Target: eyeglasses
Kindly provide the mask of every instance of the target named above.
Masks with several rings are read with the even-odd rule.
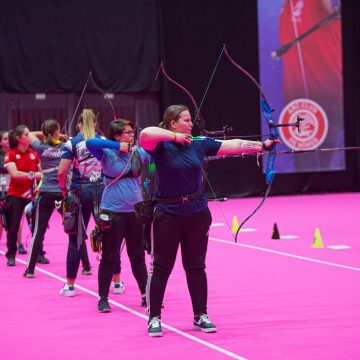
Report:
[[[131,130],[127,131],[123,131],[122,133],[124,134],[133,135],[135,134],[135,131]]]

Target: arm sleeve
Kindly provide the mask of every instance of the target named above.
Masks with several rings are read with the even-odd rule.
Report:
[[[119,150],[120,143],[115,141],[108,140],[104,139],[94,138],[86,141],[86,146],[89,151],[97,160],[101,160],[104,154],[104,149],[110,149]]]
[[[9,152],[5,154],[4,163],[4,167],[5,167],[10,163],[14,163],[16,166],[16,163],[15,159],[16,161],[15,155],[11,152]]]
[[[141,160],[143,164],[148,164],[153,162],[153,161],[152,157],[141,147],[137,149],[137,150],[140,156]]]
[[[62,159],[73,160],[73,152],[72,150],[73,148],[71,140],[68,140],[65,144],[64,148],[63,149]]]
[[[159,151],[161,151],[164,147],[165,142],[159,142],[154,149],[150,150],[145,150],[147,154],[148,154],[153,158],[155,158]]]
[[[219,141],[215,140],[217,139],[207,138],[205,140],[205,153],[204,151],[205,156],[216,156],[221,146],[221,141]]]
[[[31,144],[31,146],[40,156],[46,148],[47,146],[44,144],[38,139],[34,140]]]

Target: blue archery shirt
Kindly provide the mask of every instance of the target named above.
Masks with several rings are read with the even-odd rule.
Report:
[[[159,142],[156,147],[148,152],[152,157],[156,165],[158,176],[157,189],[156,198],[177,198],[183,196],[192,194],[202,188],[202,167],[205,156],[215,156],[221,147],[221,142],[211,138],[204,137],[198,140],[193,140],[191,144],[182,145],[173,141],[169,141]],[[202,191],[200,197],[184,203],[170,204],[157,204],[156,207],[168,213],[180,215],[189,215],[203,211],[207,206],[207,199],[204,191]]]
[[[70,139],[65,143],[64,152],[62,156],[63,160],[64,159],[72,160],[73,169],[72,167],[72,180],[71,185],[73,189],[81,188],[82,184],[96,183],[102,180],[101,164],[87,149],[83,133],[79,133],[74,137]],[[101,137],[98,133],[95,136],[96,139],[100,139]]]
[[[91,139],[86,141],[86,145],[91,154],[101,161],[104,177],[104,183],[107,185],[121,174],[126,167],[123,177],[118,180],[108,188],[104,190],[101,201],[100,206],[103,209],[114,212],[123,212],[125,213],[134,212],[134,205],[138,202],[142,201],[142,194],[140,186],[140,177],[143,164],[151,163],[152,159],[142,148],[136,148],[130,163],[128,161],[130,157],[130,153],[119,151],[119,142],[102,139]]]

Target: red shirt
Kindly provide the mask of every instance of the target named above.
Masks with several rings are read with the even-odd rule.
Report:
[[[27,172],[34,171],[34,172],[38,171],[38,166],[40,162],[38,154],[33,150],[29,147],[25,152],[21,152],[18,148],[14,148],[7,152],[4,159],[4,165],[5,167],[11,164],[15,164],[18,171]],[[27,179],[22,180],[11,178],[11,179],[8,191],[8,195],[29,199],[31,198],[31,181]]]
[[[342,59],[341,36],[341,18],[334,18],[322,26],[315,30],[302,40],[290,48],[282,57],[284,66],[284,95],[286,103],[294,99],[307,97],[321,103],[325,100],[326,103],[341,102],[342,96]],[[323,0],[285,0],[279,19],[279,33],[281,46],[293,40],[325,18],[330,15],[323,5]]]

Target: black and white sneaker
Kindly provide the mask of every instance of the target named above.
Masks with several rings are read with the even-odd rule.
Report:
[[[210,319],[207,314],[200,314],[194,317],[193,325],[195,330],[199,330],[206,333],[217,332],[217,328],[216,327],[210,320]]]
[[[27,268],[23,274],[23,277],[26,278],[35,278],[34,271],[32,271],[28,269]]]
[[[106,313],[111,312],[111,309],[107,298],[100,298],[98,304],[98,311],[102,313]]]
[[[151,337],[159,337],[163,336],[163,333],[161,325],[161,321],[159,316],[156,316],[149,319],[148,324],[148,335]]]
[[[90,266],[86,266],[88,267],[83,267],[82,272],[83,275],[92,275],[92,270]]]
[[[60,290],[59,294],[66,297],[74,297],[75,295],[75,290],[74,285],[72,285],[64,284],[63,288]]]

